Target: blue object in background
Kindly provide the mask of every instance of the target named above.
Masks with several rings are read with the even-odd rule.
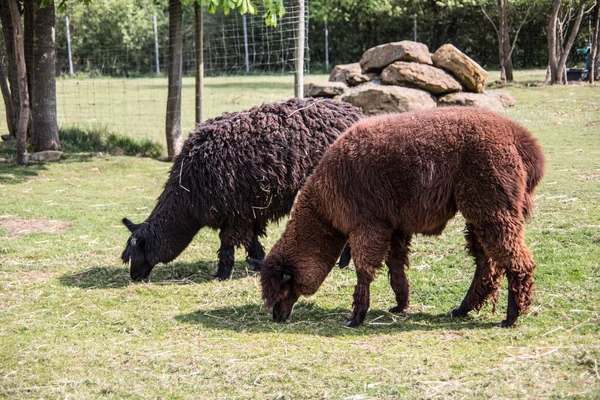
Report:
[[[586,59],[586,64],[585,69],[587,70],[589,69],[589,65],[591,48],[592,47],[588,46],[586,47],[577,49],[577,53],[580,54],[587,54]]]

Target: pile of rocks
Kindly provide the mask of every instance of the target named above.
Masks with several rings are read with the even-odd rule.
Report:
[[[330,75],[328,84],[305,84],[304,93],[306,97],[336,97],[362,108],[366,114],[374,114],[429,109],[439,106],[460,105],[482,107],[495,110],[514,105],[514,100],[510,95],[503,93],[493,93],[484,91],[488,81],[488,73],[482,67],[451,44],[442,45],[434,54],[430,54],[425,44],[411,41],[402,41],[377,46],[365,51],[359,63],[336,66]]]

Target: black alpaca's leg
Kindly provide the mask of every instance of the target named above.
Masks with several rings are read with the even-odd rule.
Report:
[[[493,308],[493,312],[495,312],[498,295],[504,274],[504,270],[500,269],[485,253],[480,241],[475,232],[472,224],[467,223],[466,227],[465,236],[469,253],[475,258],[476,270],[472,282],[464,299],[459,307],[451,311],[451,316],[456,317],[465,317],[472,309],[479,310],[491,296]]]
[[[392,237],[390,249],[386,261],[389,271],[390,284],[395,294],[397,305],[388,310],[393,313],[402,313],[408,311],[410,303],[410,289],[408,281],[406,277],[405,270],[409,265],[409,260],[408,258],[411,235],[403,235],[399,233],[395,233]]]
[[[252,239],[250,245],[246,247],[247,255],[246,262],[253,266],[253,271],[259,271],[261,263],[259,262],[264,259],[265,255],[264,249],[262,245],[259,240],[258,234],[255,234]]]
[[[351,248],[349,244],[346,244],[346,245],[340,256],[338,266],[342,269],[348,267],[349,264],[351,260]]]
[[[234,265],[234,258],[235,250],[234,246],[228,245],[222,242],[221,241],[221,246],[218,251],[218,268],[215,277],[217,280],[221,281],[229,279]]]
[[[344,322],[342,326],[351,327],[362,325],[370,305],[370,285],[375,275],[376,271],[381,265],[382,260],[389,250],[391,233],[389,229],[382,228],[378,230],[372,228],[367,231],[355,231],[350,236],[350,241],[352,248],[352,257],[355,263],[357,278],[357,282],[353,297],[353,311],[351,317]]]
[[[228,226],[224,225],[220,228],[219,236],[221,243],[220,249],[218,251],[218,269],[215,278],[220,281],[227,280],[231,275],[234,264],[234,260],[235,248],[239,243],[236,237],[236,230],[231,230]]]

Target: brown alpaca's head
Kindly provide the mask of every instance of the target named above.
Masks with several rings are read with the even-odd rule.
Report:
[[[285,263],[273,257],[268,256],[261,265],[261,274],[262,296],[266,306],[273,308],[273,320],[276,322],[284,322],[291,316],[293,308],[300,295],[297,289],[292,271],[294,270],[293,266]]]

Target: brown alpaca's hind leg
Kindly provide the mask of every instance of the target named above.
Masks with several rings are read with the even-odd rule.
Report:
[[[389,250],[390,244],[391,230],[385,228],[375,229],[371,227],[367,230],[356,230],[350,234],[349,242],[351,246],[352,258],[355,264],[357,277],[357,282],[353,297],[353,311],[351,317],[342,323],[343,326],[350,327],[355,327],[362,324],[370,305],[370,285],[375,275],[377,268],[379,268],[383,259]]]
[[[409,257],[408,259],[410,241],[411,239],[410,235],[404,235],[396,231],[392,236],[390,250],[387,256],[386,261],[389,271],[390,284],[395,294],[397,305],[388,310],[393,313],[400,313],[407,312],[409,308],[409,304],[410,290],[408,281],[406,277],[405,270],[409,265]]]
[[[508,303],[507,318],[497,326],[503,327],[513,327],[519,315],[527,313],[533,299],[534,285],[533,275],[535,266],[531,253],[524,241],[523,222],[518,218],[506,216],[497,220],[492,224],[482,224],[476,230],[478,237],[482,238],[482,245],[486,252],[500,270],[505,270],[508,280]]]
[[[472,224],[467,223],[465,235],[467,242],[467,248],[470,254],[475,258],[476,270],[472,282],[468,291],[459,308],[452,310],[450,314],[454,317],[465,317],[472,309],[479,310],[485,303],[491,297],[494,313],[495,311],[498,294],[504,274],[504,270],[500,269],[486,254],[475,232]]]

